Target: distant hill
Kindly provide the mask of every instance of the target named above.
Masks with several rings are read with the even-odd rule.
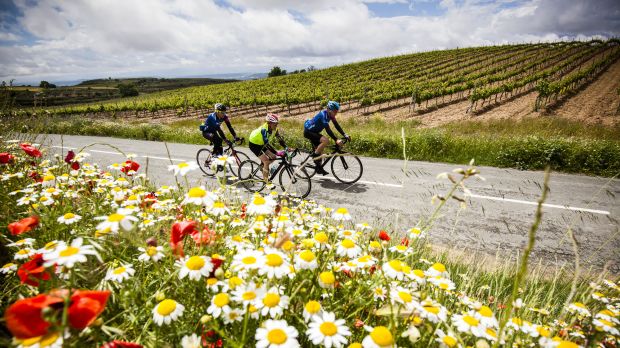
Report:
[[[100,79],[86,80],[73,87],[110,87],[117,88],[119,84],[132,84],[136,86],[139,93],[149,93],[187,87],[200,86],[238,81],[237,79],[223,78],[163,78],[141,77],[139,78],[125,78],[115,79],[111,78],[105,79]]]

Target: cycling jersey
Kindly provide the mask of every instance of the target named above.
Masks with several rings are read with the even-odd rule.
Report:
[[[318,113],[311,119],[306,120],[304,123],[304,129],[312,132],[319,133],[323,131],[327,127],[328,127],[331,120],[326,110],[323,110]]]
[[[268,125],[266,122],[262,126],[252,131],[249,138],[249,142],[259,145],[272,144],[272,140],[278,135],[278,131],[273,132],[269,132]]]

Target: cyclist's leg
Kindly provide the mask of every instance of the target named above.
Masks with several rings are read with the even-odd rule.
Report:
[[[220,156],[223,154],[223,147],[222,145],[223,141],[221,137],[216,133],[212,133],[213,153],[215,157]]]

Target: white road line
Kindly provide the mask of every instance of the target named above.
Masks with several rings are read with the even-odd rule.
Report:
[[[377,182],[369,181],[359,180],[356,182],[362,183],[375,185],[393,187],[401,188],[404,186],[402,185]],[[312,179],[317,180],[322,178],[327,179],[333,179],[331,180],[336,181],[338,180],[334,177],[330,176],[324,176],[318,177],[320,176],[316,176]]]
[[[543,204],[544,207],[553,208],[564,209],[574,211],[588,212],[590,213],[606,215],[610,215],[610,211],[592,209],[576,207],[565,205],[560,205],[544,203]],[[480,195],[472,194],[466,194],[467,197],[500,201],[516,203],[531,205],[538,205],[538,202],[533,202],[521,200],[505,198]]]

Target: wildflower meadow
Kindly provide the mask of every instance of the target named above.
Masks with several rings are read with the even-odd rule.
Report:
[[[527,261],[495,272],[457,263],[442,253],[434,252],[427,239],[431,226],[446,204],[462,204],[455,195],[466,189],[467,181],[482,179],[474,166],[439,175],[453,186],[448,192],[437,192],[434,214],[403,231],[394,231],[381,226],[370,226],[340,207],[327,207],[310,200],[296,200],[277,192],[249,195],[234,186],[212,180],[194,188],[184,184],[183,176],[197,168],[194,163],[178,164],[169,169],[179,178],[177,186],[154,186],[144,174],[144,164],[129,156],[128,160],[105,168],[90,162],[87,150],[54,156],[37,144],[0,139],[0,190],[2,265],[0,269],[0,307],[3,313],[0,325],[0,345],[15,347],[314,347],[412,347],[617,347],[620,337],[620,288],[618,280],[609,277],[571,279],[563,273],[529,276]]]

